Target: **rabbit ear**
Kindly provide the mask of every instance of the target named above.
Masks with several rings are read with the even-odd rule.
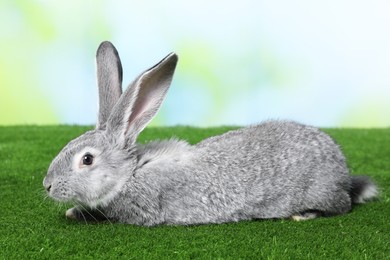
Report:
[[[112,133],[121,140],[118,141],[127,145],[135,143],[137,136],[142,131],[155,115],[159,109],[171,83],[178,58],[176,54],[171,53],[160,62],[139,76],[126,90],[114,108],[107,123],[107,132]]]
[[[120,59],[117,51],[113,44],[107,41],[101,43],[97,51],[96,56],[97,77],[97,81],[99,94],[99,110],[98,121],[96,127],[98,129],[105,129],[106,123],[113,108],[119,99],[122,93],[122,68]]]

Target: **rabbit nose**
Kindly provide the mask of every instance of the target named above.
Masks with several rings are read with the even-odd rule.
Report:
[[[48,176],[46,176],[43,181],[43,185],[46,191],[49,192],[50,192],[50,191],[52,187],[52,185],[50,181],[47,177]]]
[[[45,186],[46,191],[49,192],[50,192],[52,185],[51,184],[47,186]]]

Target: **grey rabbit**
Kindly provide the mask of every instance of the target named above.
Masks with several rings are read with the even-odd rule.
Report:
[[[252,219],[291,218],[297,220],[311,219],[320,216],[333,216],[349,212],[354,203],[362,203],[376,198],[378,194],[376,185],[366,176],[351,176],[340,148],[328,135],[316,128],[288,121],[270,121],[232,131],[206,139],[195,145],[175,139],[151,142],[143,145],[136,143],[137,137],[158,111],[169,89],[178,59],[177,54],[171,53],[160,62],[137,77],[122,95],[122,67],[116,48],[109,42],[102,42],[98,49],[96,57],[99,98],[99,113],[96,128],[69,142],[51,163],[43,184],[50,198],[62,202],[73,202],[76,206],[66,211],[66,217],[82,221],[91,220],[108,220],[137,225],[152,226],[161,224],[180,225],[233,222]]]

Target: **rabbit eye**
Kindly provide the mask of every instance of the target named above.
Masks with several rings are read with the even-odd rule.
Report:
[[[92,155],[88,153],[84,155],[83,158],[83,165],[91,165],[93,162],[93,155]]]

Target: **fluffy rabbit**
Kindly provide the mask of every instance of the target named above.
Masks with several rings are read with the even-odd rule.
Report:
[[[124,223],[149,226],[161,224],[183,225],[207,223],[219,223],[253,219],[286,218],[301,220],[322,216],[331,216],[349,212],[353,203],[361,203],[377,197],[377,189],[367,176],[349,176],[344,156],[335,142],[326,134],[316,128],[285,121],[270,121],[226,133],[222,135],[209,138],[193,146],[184,141],[174,139],[142,145],[136,143],[136,138],[158,111],[171,83],[178,58],[176,54],[171,53],[159,63],[138,76],[122,95],[121,89],[122,73],[121,63],[115,47],[109,42],[103,42],[97,50],[97,78],[99,93],[99,114],[96,128],[71,141],[52,162],[43,183],[48,195],[57,201],[72,202],[77,205],[66,212],[67,217],[83,221],[89,219],[107,219]]]

